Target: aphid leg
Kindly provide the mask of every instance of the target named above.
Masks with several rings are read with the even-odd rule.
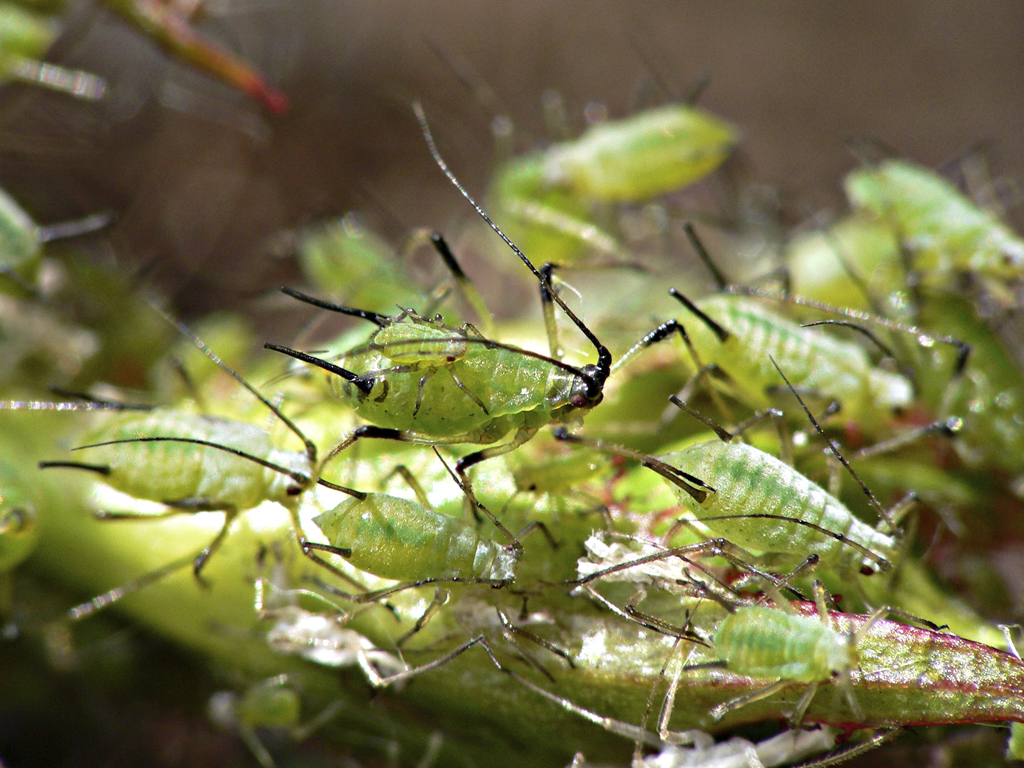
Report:
[[[382,676],[369,664],[361,665],[370,679],[370,683],[376,688],[381,688],[400,683],[413,677],[438,668],[451,661],[475,646],[480,646],[499,669],[505,670],[495,657],[488,644],[484,635],[480,634],[441,657],[425,664],[411,668],[390,676]],[[361,649],[358,653],[366,655]]]
[[[188,555],[126,583],[114,589],[108,591],[68,610],[68,618],[72,621],[77,621],[85,618],[131,594],[159,581],[166,577],[195,563],[198,555]]]
[[[571,434],[565,427],[558,427],[553,432],[553,436],[558,440],[584,445],[597,449],[640,461],[642,465],[651,469],[687,493],[698,503],[702,503],[708,499],[709,495],[715,493],[715,489],[701,480],[675,467],[669,465],[649,455],[600,441]]]
[[[444,460],[435,446],[433,451],[448,473],[461,489],[471,505],[475,516],[477,509],[484,512],[498,531],[504,536],[509,543],[507,546],[521,558],[523,550],[522,544],[497,518],[491,511],[478,501],[473,493],[466,477],[460,470],[460,466],[467,457],[459,460],[456,465],[456,469],[454,473]],[[540,523],[536,525],[530,523],[524,530],[527,534],[535,528],[540,527],[556,549],[557,547],[547,528]],[[501,453],[505,453],[513,449],[509,448]],[[520,433],[527,430],[520,429]]]
[[[516,681],[564,709],[613,733],[632,740],[640,739],[643,743],[657,746],[659,742],[656,736],[645,728],[612,718],[599,715],[592,711],[579,706],[565,698],[556,695],[544,689],[513,671],[499,665],[500,669]]]
[[[493,318],[476,287],[466,274],[443,236],[436,231],[420,228],[415,230],[406,240],[401,249],[403,255],[411,253],[421,245],[428,242],[432,245],[451,274],[458,290],[476,314],[483,328],[483,335],[489,338],[494,336],[494,323]]]
[[[415,623],[413,628],[408,631],[395,640],[395,646],[399,648],[410,638],[421,630],[427,623],[448,601],[450,597],[450,593],[444,589],[439,587],[435,589],[434,596],[430,603]]]
[[[483,461],[501,456],[514,450],[529,441],[538,432],[538,428],[520,427],[510,442],[496,446],[485,448],[462,457],[456,463],[455,471],[463,483],[468,487],[469,482],[466,472],[469,468]]]
[[[830,451],[843,465],[861,488],[871,505],[879,515],[890,527],[894,531],[899,530],[886,510],[881,505],[840,452],[835,442],[825,435],[824,431],[811,413],[798,393],[793,389],[791,384],[774,359],[770,355],[769,358],[787,386],[798,401],[818,433],[825,441]]]
[[[861,755],[893,739],[901,733],[903,729],[899,728],[889,728],[881,731],[867,741],[832,753],[820,759],[802,763],[793,768],[827,768]]]
[[[729,442],[768,418],[772,419],[779,435],[783,455],[782,460],[792,467],[793,448],[783,412],[774,408],[770,408],[757,412],[731,430],[727,430],[716,422],[688,405],[684,400],[675,395],[670,395],[669,399],[671,403],[712,430],[724,442]]]
[[[548,338],[551,357],[557,360],[563,360],[564,352],[558,341],[558,333],[554,310],[554,302],[550,291],[554,288],[553,275],[556,265],[549,262],[542,265],[541,274],[544,279],[540,282],[540,289],[541,307],[546,331]]]
[[[576,666],[569,652],[546,640],[514,624],[500,607],[495,609],[503,626],[503,631],[507,639],[512,640],[511,635],[522,637],[547,650],[551,653],[563,659],[574,670]],[[550,677],[546,670],[541,667],[544,674]]]
[[[710,710],[709,715],[714,721],[718,721],[725,717],[728,713],[752,703],[765,699],[793,685],[792,681],[785,679],[780,679],[773,684],[715,706]]]

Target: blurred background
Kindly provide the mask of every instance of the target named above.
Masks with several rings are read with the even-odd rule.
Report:
[[[146,268],[147,274],[179,298],[179,311],[189,314],[236,303],[288,274],[288,262],[268,257],[268,237],[279,230],[358,208],[384,210],[394,229],[424,225],[443,230],[468,210],[433,165],[408,105],[422,99],[447,158],[469,188],[479,194],[496,160],[489,121],[496,110],[513,120],[520,150],[552,138],[542,119],[542,93],[552,88],[564,98],[573,132],[581,130],[587,104],[602,104],[612,117],[689,94],[706,80],[700,105],[741,127],[745,177],[778,189],[782,216],[794,223],[826,207],[842,207],[841,176],[857,162],[844,143],[852,138],[873,140],[910,159],[936,167],[980,146],[995,175],[1022,178],[1024,158],[1018,123],[1024,112],[1024,7],[1014,4],[965,5],[953,2],[862,4],[840,8],[793,2],[766,8],[743,2],[696,3],[584,1],[510,4],[477,0],[345,2],[336,1],[210,0],[193,17],[196,26],[259,70],[292,99],[288,113],[275,116],[254,100],[169,58],[136,30],[93,2],[75,3],[47,60],[100,74],[111,87],[106,98],[94,104],[21,84],[7,85],[0,94],[0,182],[43,223],[110,209],[119,217],[111,233],[117,258]],[[486,104],[460,79],[459,70],[474,71],[493,92],[494,105]]]

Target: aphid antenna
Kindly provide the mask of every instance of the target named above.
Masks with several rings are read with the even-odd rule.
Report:
[[[194,563],[198,555],[194,554],[175,560],[166,565],[118,587],[96,596],[84,603],[69,609],[67,616],[72,621],[77,621],[85,618],[130,594],[140,591],[146,587],[153,584]]]
[[[874,495],[853,469],[832,439],[828,437],[803,400],[783,372],[773,357],[768,356],[772,363],[791,392],[795,397],[820,436],[824,439],[829,450],[843,465],[861,488],[872,507],[894,532],[899,530],[889,513],[885,510]]]
[[[917,327],[890,320],[884,317],[854,309],[839,307],[807,298],[759,288],[731,285],[724,289],[726,293],[760,298],[807,307],[837,316],[848,317],[855,321],[871,323],[890,330],[915,336],[921,344],[930,343],[944,343],[957,349],[954,376],[962,373],[969,357],[971,349],[969,344],[951,336],[930,334]]]
[[[572,434],[563,425],[553,431],[554,439],[583,445],[639,461],[644,466],[654,471],[684,491],[699,503],[703,503],[711,493],[715,493],[716,489],[699,479],[652,456],[598,440]]]
[[[612,357],[608,350],[597,337],[577,316],[560,297],[551,284],[520,249],[492,220],[465,188],[450,169],[438,150],[421,104],[417,101],[413,103],[413,109],[433,159],[444,174],[487,224],[523,262],[550,294],[552,298],[594,346],[598,355],[598,361],[591,371],[583,370],[582,378],[589,383],[588,394],[593,397],[601,391],[611,369]]]
[[[289,477],[299,483],[299,492],[310,482],[311,478],[299,472],[284,467],[230,446],[194,438],[163,436],[152,436],[109,441],[80,446],[70,449],[74,451],[128,443],[145,443],[168,442],[193,444],[216,449],[232,454]],[[361,500],[367,498],[365,493],[317,478],[316,483],[323,486],[349,495]],[[95,466],[66,462],[40,462],[40,468],[71,466],[99,471]],[[109,474],[109,468],[105,468],[104,474]]]
[[[716,283],[719,290],[724,290],[730,283],[716,263],[715,263],[701,240],[697,235],[692,222],[685,222],[683,229],[691,245],[698,257],[712,275]]]
[[[79,219],[40,226],[37,230],[38,239],[40,243],[47,243],[64,239],[70,239],[102,230],[114,222],[118,216],[112,211],[103,211]]]
[[[580,717],[613,733],[632,740],[641,739],[645,745],[658,746],[662,743],[655,734],[642,727],[623,721],[601,715],[575,704],[566,698],[558,696],[546,690],[508,668],[498,665],[500,670],[521,684],[567,711]]]
[[[204,342],[187,326],[155,304],[151,304],[154,310],[178,331],[185,338],[191,340],[194,345],[223,371],[229,375],[239,383],[276,416],[302,441],[311,464],[316,464],[318,454],[316,446],[290,418],[285,415],[281,409],[266,397],[255,387],[229,366]]]
[[[641,611],[637,607],[646,595],[646,589],[641,588],[631,597],[627,601],[623,609],[624,613],[633,620],[648,628],[665,635],[675,637],[677,642],[684,639],[699,645],[710,647],[707,641],[692,628],[692,618],[704,597],[702,593],[698,599],[698,603],[693,612],[686,610],[686,620],[682,627],[677,627],[656,617]],[[589,591],[594,591],[592,587],[587,586]]]
[[[619,607],[598,592],[589,582],[580,586],[571,593],[575,596],[577,590],[582,589],[594,602],[627,621],[634,623],[657,633],[672,636],[677,636],[666,625],[662,626],[663,622],[654,623],[648,622],[645,614],[634,615]]]
[[[0,410],[61,411],[148,411],[152,410],[152,406],[127,404],[90,398],[84,402],[27,401],[6,401],[0,402]],[[79,397],[74,393],[58,393],[64,396]]]
[[[857,757],[894,739],[903,732],[903,728],[887,728],[876,734],[867,741],[835,752],[822,758],[799,764],[793,768],[827,768]]]

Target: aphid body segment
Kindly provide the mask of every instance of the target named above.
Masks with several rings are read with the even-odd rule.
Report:
[[[983,209],[966,197],[951,183],[932,171],[902,160],[887,160],[875,166],[855,170],[848,175],[845,182],[846,193],[853,207],[874,216],[891,226],[912,257],[911,267],[927,276],[947,277],[956,272],[968,272],[1005,280],[1018,278],[1024,270],[1024,241],[992,213]]]
[[[816,554],[824,565],[839,565],[856,561],[858,569],[886,570],[899,549],[896,538],[873,528],[856,517],[842,502],[782,461],[747,444],[712,440],[657,457],[664,463],[704,480],[716,490],[699,503],[690,493],[673,484],[672,489],[679,501],[714,534],[757,555],[785,555],[787,560]],[[823,535],[800,521],[819,527],[833,535]],[[728,519],[711,519],[717,516],[738,516]],[[859,545],[874,557],[850,545]],[[758,518],[757,514],[770,515],[771,519]]]
[[[913,404],[913,387],[907,377],[875,367],[861,346],[812,329],[803,328],[750,298],[731,294],[717,294],[696,301],[697,307],[728,333],[724,341],[704,322],[687,323],[686,329],[703,365],[714,365],[726,373],[735,385],[733,394],[752,408],[761,409],[772,406],[771,392],[778,389],[778,376],[770,358],[775,360],[799,392],[839,402],[841,415],[870,431],[875,431],[893,417],[894,412]]]
[[[517,541],[514,545],[501,545],[481,537],[475,526],[431,509],[417,502],[382,494],[369,493],[364,500],[350,499],[313,519],[335,548],[351,550],[348,560],[357,567],[381,577],[399,580],[477,580],[506,583],[515,579],[522,550]]]

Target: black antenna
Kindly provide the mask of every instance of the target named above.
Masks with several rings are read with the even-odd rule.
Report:
[[[552,298],[595,347],[598,354],[598,360],[593,373],[584,373],[583,377],[588,383],[588,396],[595,397],[601,392],[610,372],[612,361],[610,352],[593,333],[572,311],[560,297],[550,283],[527,257],[491,219],[458,180],[439,153],[425,116],[422,106],[419,102],[413,102],[413,109],[421,128],[431,154],[438,166],[449,180],[497,235],[514,251],[540,282],[550,293]]]

